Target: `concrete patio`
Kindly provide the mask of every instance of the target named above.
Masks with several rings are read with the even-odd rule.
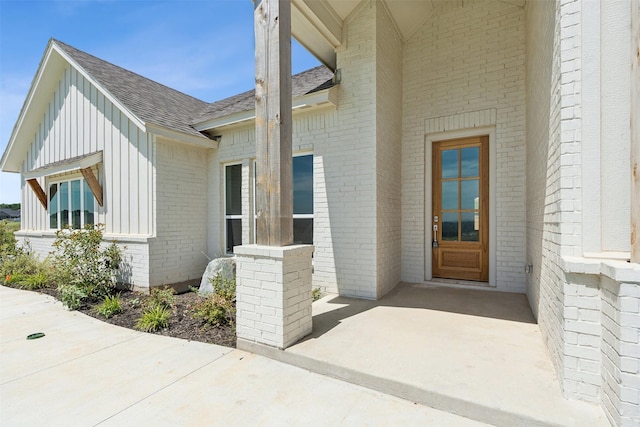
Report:
[[[326,375],[489,424],[510,426],[515,425],[596,426],[610,424],[600,407],[590,403],[564,399],[545,346],[525,295],[421,285],[402,284],[378,302],[329,295],[313,304],[313,334],[301,342],[283,351],[243,341],[239,342],[238,347]]]

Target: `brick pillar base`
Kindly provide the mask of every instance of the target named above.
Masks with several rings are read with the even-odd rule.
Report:
[[[312,294],[312,259],[313,245],[297,245],[278,247],[255,245],[246,245],[233,248],[237,259],[236,280],[237,336],[239,340],[244,340],[283,349],[295,343],[312,331],[312,316],[311,312]]]

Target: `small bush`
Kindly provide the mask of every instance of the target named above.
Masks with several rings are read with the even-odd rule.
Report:
[[[70,310],[77,310],[81,306],[83,299],[87,298],[87,293],[80,287],[76,285],[61,285],[58,287],[58,291],[61,301],[66,308]]]
[[[36,290],[46,288],[51,286],[51,278],[47,271],[43,270],[39,272],[26,277],[22,286],[23,288],[31,290]]]
[[[235,280],[222,279],[219,275],[211,279],[213,287],[213,293],[203,297],[194,305],[193,309],[194,313],[192,317],[212,326],[218,326],[227,324],[233,325],[236,312],[235,297],[236,299],[236,285]]]
[[[20,222],[9,222],[5,220],[0,220],[0,264],[6,256],[16,255],[18,253],[19,249],[16,244],[14,233],[20,226]]]
[[[222,278],[219,274],[210,280],[213,287],[213,294],[218,295],[226,300],[231,301],[235,301],[236,293],[236,281]]]
[[[55,251],[54,257],[55,273],[55,280],[58,285],[73,285],[81,290],[77,295],[84,294],[86,298],[103,298],[107,296],[115,284],[115,276],[122,258],[121,251],[114,242],[106,248],[101,247],[103,232],[103,225],[87,225],[84,230],[63,229],[56,232],[56,239],[53,244]]]
[[[215,294],[210,294],[196,303],[193,308],[193,317],[211,326],[218,326],[226,324],[232,324],[235,316],[235,305],[231,302]]]
[[[144,311],[142,316],[136,324],[136,329],[145,332],[154,332],[160,329],[167,327],[171,312],[167,308],[160,306],[154,306]]]
[[[314,302],[320,299],[321,299],[322,295],[321,289],[319,288],[316,288],[312,289],[312,301],[314,301]]]
[[[122,312],[122,306],[119,294],[111,296],[106,296],[102,303],[96,308],[97,313],[102,315],[108,319],[114,315]]]
[[[169,287],[164,289],[157,288],[151,289],[150,294],[150,298],[148,302],[148,307],[154,307],[158,306],[170,310],[174,307],[175,303],[175,296],[174,298],[175,290]]]

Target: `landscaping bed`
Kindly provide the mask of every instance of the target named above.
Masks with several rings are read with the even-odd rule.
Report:
[[[0,220],[0,284],[15,288],[41,292],[56,297],[68,310],[77,310],[100,320],[120,326],[156,334],[232,347],[236,345],[235,322],[235,279],[224,279],[219,275],[211,279],[209,295],[200,295],[196,289],[176,295],[172,288],[155,288],[148,294],[116,289],[116,274],[122,262],[122,249],[114,243],[102,245],[103,230],[101,226],[88,226],[81,230],[67,228],[57,231],[53,254],[43,260],[36,258],[31,252],[29,246],[17,246],[12,231],[6,222]]]
[[[171,309],[171,315],[168,320],[168,327],[151,332],[160,335],[232,347],[236,346],[236,335],[235,328],[230,324],[214,326],[193,317],[194,313],[194,307],[204,299],[195,292],[188,292],[174,295],[174,305]],[[101,301],[92,299],[84,300],[78,311],[105,322],[130,329],[136,329],[136,324],[143,314],[144,307],[149,305],[150,295],[125,290],[119,292],[122,309],[121,313],[115,314],[108,318],[97,311]],[[57,289],[41,289],[39,292],[53,296],[59,299]]]

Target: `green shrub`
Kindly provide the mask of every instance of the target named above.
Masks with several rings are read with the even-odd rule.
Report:
[[[146,332],[154,332],[160,329],[167,327],[171,312],[167,308],[160,306],[154,306],[144,311],[142,317],[136,322],[136,329]]]
[[[18,273],[11,274],[7,274],[5,277],[5,283],[13,287],[22,287],[23,285],[30,276],[26,274],[18,272]]]
[[[229,301],[235,301],[236,295],[236,283],[235,279],[231,280],[222,278],[219,274],[213,278],[210,279],[213,289],[213,293]]]
[[[194,312],[193,317],[207,324],[214,326],[218,326],[227,324],[232,325],[234,322],[236,310],[235,300],[236,296],[236,285],[235,280],[224,279],[219,275],[211,279],[213,287],[213,292],[209,295],[199,298],[193,309]]]
[[[5,256],[0,262],[0,282],[10,286],[29,289],[39,289],[53,286],[53,280],[50,273],[51,269],[50,264],[48,260],[40,261],[27,251],[20,249],[17,254]]]
[[[158,306],[166,309],[170,310],[174,307],[175,303],[175,296],[174,298],[175,291],[173,288],[169,287],[164,289],[157,288],[151,289],[150,294],[150,298],[148,302],[148,307],[150,308]]]
[[[106,296],[102,303],[96,308],[97,313],[102,315],[108,319],[114,315],[122,312],[122,306],[119,294],[110,296]]]
[[[7,256],[16,255],[19,250],[16,244],[14,233],[20,227],[20,223],[16,222],[10,222],[3,219],[0,223],[0,263]]]
[[[55,273],[55,280],[58,285],[73,285],[79,287],[87,297],[102,298],[108,295],[110,290],[115,285],[115,278],[122,256],[120,248],[114,243],[105,248],[101,247],[103,232],[103,225],[87,225],[84,230],[63,229],[56,232],[56,239],[53,244],[55,251],[54,257]]]
[[[322,293],[320,288],[316,288],[312,289],[312,301],[316,301],[320,299],[322,297]]]
[[[201,298],[193,307],[193,317],[203,322],[212,326],[218,326],[226,324],[233,324],[235,313],[235,306],[232,301],[227,300],[215,294],[211,294]]]
[[[88,296],[84,290],[80,287],[76,285],[60,285],[58,288],[58,292],[62,303],[67,309],[72,310],[77,310],[81,305],[83,300]]]
[[[37,273],[27,276],[22,285],[23,288],[32,290],[36,290],[46,288],[51,286],[52,279],[51,278],[47,271],[43,269],[43,270]]]

